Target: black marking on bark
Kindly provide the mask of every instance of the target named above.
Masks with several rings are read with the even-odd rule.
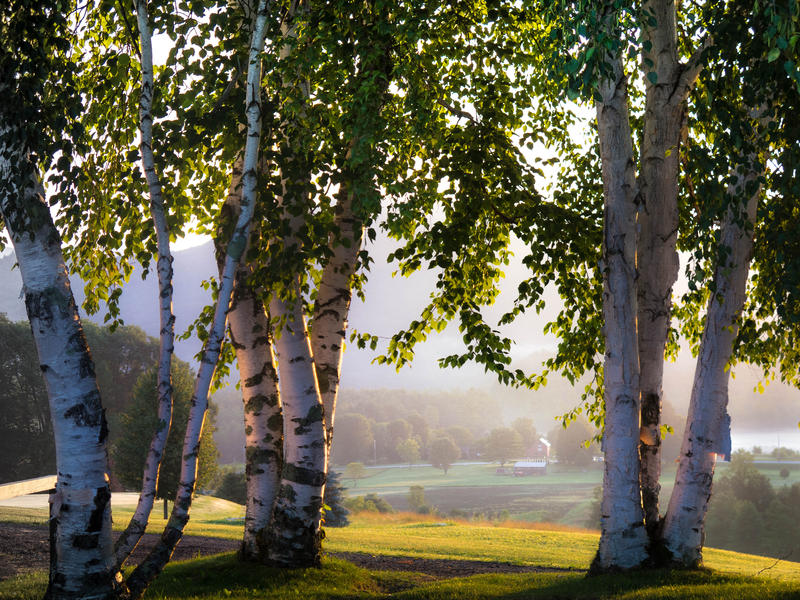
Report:
[[[92,406],[96,401],[99,405],[99,394],[96,390],[84,396],[83,402],[75,405],[68,409],[64,414],[64,418],[73,420],[76,426],[81,427],[96,427],[100,425],[102,418],[102,413],[99,406]],[[96,408],[98,410],[91,410]]]
[[[324,485],[326,481],[326,474],[323,470],[309,469],[292,463],[286,462],[283,467],[283,478],[296,483],[316,487],[320,487]]]
[[[94,499],[95,508],[91,511],[88,527],[88,531],[93,532],[99,532],[102,530],[104,522],[104,515],[110,501],[111,495],[108,485],[98,488],[97,487]]]
[[[273,431],[282,431],[283,427],[283,418],[282,413],[275,413],[268,418],[267,423],[267,428]]]

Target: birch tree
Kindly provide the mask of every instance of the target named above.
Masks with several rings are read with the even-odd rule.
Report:
[[[50,502],[51,569],[46,598],[112,598],[117,591],[111,535],[110,493],[107,475],[106,421],[97,386],[93,365],[67,275],[61,248],[61,239],[44,198],[40,174],[51,165],[61,172],[71,172],[76,130],[63,118],[81,105],[78,95],[60,86],[73,84],[74,69],[68,57],[71,40],[67,20],[59,5],[25,2],[6,3],[0,11],[0,93],[6,99],[0,109],[0,213],[12,242],[23,279],[26,308],[48,394],[55,438],[58,478]],[[62,143],[50,147],[42,142],[60,126],[64,128]],[[52,159],[56,150],[62,150],[58,163]]]
[[[687,125],[687,99],[703,67],[704,52],[712,42],[710,36],[703,42],[695,42],[699,48],[686,62],[681,62],[677,27],[678,19],[676,2],[653,0],[643,4],[641,65],[645,90],[645,102],[638,177],[639,198],[637,256],[637,331],[639,347],[641,414],[640,472],[642,499],[648,536],[652,543],[657,539],[659,523],[659,499],[661,462],[660,444],[661,440],[660,421],[664,361],[671,318],[672,287],[678,277],[679,261],[676,247],[679,227],[678,206],[682,133]]]
[[[174,507],[159,543],[129,577],[126,583],[131,597],[140,597],[149,583],[163,568],[181,537],[188,519],[196,479],[198,446],[207,407],[209,387],[218,361],[227,324],[227,315],[237,270],[248,241],[255,204],[261,129],[261,63],[265,40],[270,4],[265,0],[260,0],[250,40],[246,86],[246,115],[247,121],[246,140],[242,163],[242,192],[240,213],[230,240],[227,245],[223,271],[212,323],[203,351],[203,359],[196,380],[185,437],[180,482]]]
[[[716,267],[694,379],[679,465],[663,528],[663,541],[674,562],[688,566],[700,565],[704,534],[704,521],[710,496],[715,461],[719,455],[729,460],[731,451],[730,417],[727,413],[729,369],[739,325],[739,318],[745,302],[745,290],[753,244],[753,233],[761,187],[759,181],[763,176],[763,159],[752,154],[735,163],[731,175],[734,180],[728,192],[733,201],[726,210],[720,233],[719,250],[720,258]]]
[[[15,250],[24,283],[26,307],[49,397],[56,445],[58,478],[50,502],[51,565],[47,598],[112,598],[117,584],[112,551],[110,495],[106,446],[107,426],[94,374],[94,366],[83,333],[61,253],[60,237],[54,226],[32,164],[27,159],[23,133],[3,119],[1,159],[3,192],[0,209]]]
[[[169,434],[172,415],[172,395],[171,368],[174,349],[174,315],[172,311],[172,258],[170,244],[170,232],[166,217],[161,182],[157,173],[153,151],[153,117],[152,110],[154,87],[152,44],[147,0],[139,0],[136,9],[141,60],[141,90],[139,114],[140,144],[143,168],[148,185],[150,200],[150,210],[156,235],[158,253],[156,266],[158,275],[159,297],[160,345],[158,367],[158,416],[159,424],[154,433],[145,462],[142,480],[142,487],[136,509],[127,527],[115,544],[115,550],[118,569],[125,562],[144,534],[156,495],[159,469]]]
[[[628,83],[622,60],[623,45],[617,21],[619,17],[611,6],[606,6],[600,17],[604,25],[601,34],[607,36],[608,55],[605,59],[608,73],[601,76],[598,89],[601,99],[597,101],[597,122],[601,153],[604,192],[603,299],[604,333],[605,337],[604,386],[605,427],[603,437],[603,448],[605,453],[600,545],[593,566],[595,570],[626,569],[640,566],[647,557],[640,488],[638,479],[639,363],[636,320],[637,312],[636,283],[636,186],[631,132],[628,111]]]

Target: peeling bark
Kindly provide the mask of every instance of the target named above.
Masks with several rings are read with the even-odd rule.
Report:
[[[608,55],[613,75],[599,84],[602,100],[596,105],[604,187],[603,300],[605,346],[604,379],[605,428],[602,442],[605,454],[603,492],[601,504],[601,538],[597,554],[592,565],[592,572],[599,572],[639,567],[646,558],[647,537],[645,533],[639,483],[639,373],[636,319],[637,309],[635,281],[636,271],[636,187],[631,132],[628,114],[627,83],[620,55]]]
[[[200,367],[195,384],[184,443],[181,478],[172,512],[159,543],[131,575],[127,582],[131,598],[140,598],[149,584],[162,570],[180,539],[188,519],[196,479],[199,443],[208,403],[208,392],[219,357],[227,325],[227,316],[236,274],[248,241],[256,198],[257,171],[261,130],[261,56],[265,41],[267,16],[272,2],[260,0],[250,44],[248,64],[246,99],[247,132],[243,163],[241,211],[227,248],[214,316],[204,348]]]
[[[115,546],[117,565],[121,567],[138,544],[145,531],[154,503],[159,470],[171,425],[172,411],[171,361],[174,350],[174,325],[175,319],[172,309],[172,279],[173,275],[169,228],[167,223],[160,180],[156,172],[152,144],[152,103],[154,88],[151,33],[149,27],[146,0],[139,0],[137,4],[137,15],[140,38],[141,68],[140,127],[142,163],[150,194],[150,210],[156,232],[158,253],[157,270],[159,290],[160,340],[158,371],[158,429],[154,433],[147,455],[142,476],[142,488],[135,512],[125,530],[118,539]]]
[[[737,179],[728,192],[732,202],[726,213],[720,234],[719,249],[720,260],[715,270],[713,290],[709,300],[700,351],[698,356],[686,427],[675,484],[664,520],[663,543],[669,553],[672,564],[683,567],[695,567],[701,564],[704,538],[704,521],[708,506],[717,455],[729,458],[731,450],[730,418],[727,412],[730,362],[739,327],[739,319],[746,297],[746,287],[753,246],[753,236],[757,207],[761,192],[758,180],[764,172],[739,166],[733,174]],[[757,157],[749,156],[749,162],[754,165]],[[742,206],[740,198],[746,198],[746,206]],[[748,193],[754,185],[757,191]]]
[[[0,123],[0,210],[13,243],[23,282],[26,308],[48,393],[57,455],[57,484],[50,501],[51,568],[46,598],[60,600],[114,598],[118,588],[111,533],[110,491],[107,474],[106,420],[95,378],[94,367],[70,286],[61,250],[61,239],[55,227],[32,164],[28,161],[26,150],[19,142],[21,133],[7,123]]]

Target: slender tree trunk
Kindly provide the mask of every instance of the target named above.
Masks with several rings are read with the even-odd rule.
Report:
[[[284,452],[280,488],[273,511],[269,537],[267,563],[281,567],[304,567],[320,565],[323,534],[321,527],[321,513],[327,470],[327,450],[323,404],[315,369],[298,276],[293,275],[282,295],[273,290],[269,311],[271,318],[283,325],[276,333],[274,342],[279,374],[280,396],[283,410]],[[309,209],[303,182],[291,174],[303,173],[303,167],[295,161],[297,155],[288,157],[286,165],[282,165],[283,192],[280,204],[283,220],[287,222],[289,233],[281,241],[286,253],[301,253],[304,245],[299,235]],[[288,40],[296,37],[296,15],[299,10],[307,10],[306,2],[291,2],[287,17],[282,25],[282,35]],[[283,81],[286,91],[297,86],[300,97],[305,100],[309,94],[308,83],[300,77],[299,81]],[[294,145],[291,136],[292,118],[284,115],[282,127],[289,149]],[[281,60],[288,58],[292,45],[287,42],[281,47]]]
[[[336,234],[332,235],[330,244],[333,254],[323,269],[313,313],[311,340],[315,367],[324,409],[327,451],[329,452],[332,441],[336,403],[338,392],[349,310],[352,294],[352,282],[363,237],[363,225],[353,212],[353,194],[345,187],[340,193],[336,209],[335,224]]]
[[[720,259],[716,269],[695,374],[687,422],[675,484],[664,520],[663,541],[673,564],[693,568],[701,563],[704,538],[704,524],[717,456],[731,457],[730,418],[727,412],[730,361],[739,326],[739,319],[746,297],[745,293],[753,244],[753,228],[761,189],[757,182],[763,171],[751,169],[745,173],[731,173],[738,179],[728,191],[733,203],[727,211],[720,233],[719,250]],[[737,198],[747,198],[745,208]]]
[[[613,70],[612,77],[602,82],[599,88],[602,99],[597,105],[597,119],[601,153],[605,211],[604,216],[603,269],[604,282],[603,301],[605,345],[604,379],[605,426],[603,440],[605,454],[603,492],[601,507],[601,537],[598,552],[591,567],[594,572],[640,567],[646,557],[647,538],[645,533],[639,483],[639,373],[636,319],[636,187],[631,132],[628,115],[627,84],[620,55],[607,56]]]
[[[247,131],[243,165],[241,211],[227,248],[214,316],[204,348],[202,361],[196,380],[184,442],[181,478],[172,512],[159,543],[130,576],[127,582],[131,598],[139,598],[153,579],[160,573],[181,537],[187,522],[196,480],[199,443],[208,402],[208,392],[218,360],[227,324],[227,316],[237,270],[247,245],[255,205],[261,121],[261,55],[265,41],[267,17],[271,3],[266,0],[260,0],[250,44],[247,79],[246,102]]]
[[[174,349],[174,315],[172,311],[172,282],[173,270],[168,227],[164,206],[161,184],[155,169],[155,161],[152,149],[152,103],[154,88],[151,33],[149,28],[147,4],[146,0],[139,0],[137,4],[137,15],[140,37],[142,80],[140,103],[140,127],[142,162],[150,194],[150,210],[156,232],[158,252],[157,269],[159,288],[160,344],[158,371],[158,429],[154,433],[146,458],[142,481],[142,488],[136,509],[126,529],[117,540],[115,551],[117,563],[120,567],[128,558],[144,534],[155,500],[159,469],[169,433],[172,415],[171,361]]]
[[[0,209],[15,250],[23,281],[26,308],[48,393],[54,431],[58,477],[55,492],[50,499],[51,570],[46,597],[53,600],[114,598],[118,586],[111,533],[110,491],[107,475],[106,420],[96,382],[94,368],[73,297],[61,250],[61,241],[24,148],[17,144],[22,134],[6,124],[0,124]]]
[[[642,52],[642,68],[646,90],[646,99],[639,179],[640,209],[638,217],[637,270],[638,332],[640,375],[641,426],[640,433],[640,481],[647,533],[651,543],[656,543],[659,536],[659,502],[661,463],[661,439],[660,435],[664,355],[670,325],[672,288],[677,278],[679,262],[676,246],[678,226],[678,185],[681,137],[686,118],[686,100],[702,68],[702,53],[709,41],[684,65],[678,61],[676,6],[674,0],[648,0],[643,6],[649,17],[655,18],[655,25],[643,27],[644,38],[650,47]]]
[[[350,143],[345,159],[335,213],[335,232],[331,235],[329,245],[332,255],[324,267],[313,312],[311,339],[316,371],[325,410],[326,437],[329,453],[333,438],[335,414],[348,316],[352,293],[352,282],[363,240],[363,208],[357,212],[355,205],[360,199],[356,197],[356,190],[372,190],[375,155],[372,148],[376,134],[380,129],[381,112],[386,99],[391,73],[392,40],[377,26],[370,30],[372,45],[354,77],[357,93],[367,86],[369,91],[358,117],[352,125]],[[380,24],[388,23],[388,16],[382,12],[376,22]],[[354,152],[360,159],[354,162]]]

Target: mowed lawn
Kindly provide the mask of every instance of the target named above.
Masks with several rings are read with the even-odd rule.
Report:
[[[800,564],[712,549],[706,550],[706,570],[687,572],[650,571],[634,574],[586,578],[583,570],[588,567],[597,545],[598,533],[545,525],[510,523],[499,525],[440,519],[409,514],[363,514],[354,516],[349,527],[327,530],[326,550],[434,558],[507,562],[568,570],[560,573],[533,573],[506,575],[480,575],[439,581],[422,574],[368,571],[331,556],[325,558],[321,569],[283,571],[239,563],[233,553],[171,564],[145,597],[162,600],[287,598],[320,599],[372,598],[434,599],[613,598],[637,599],[654,598],[739,599],[800,599]],[[243,507],[215,499],[200,497],[194,507],[189,532],[235,538],[241,536],[242,524],[225,521],[239,516]],[[26,600],[40,598],[46,585],[46,573],[39,572],[0,583],[0,598]]]

